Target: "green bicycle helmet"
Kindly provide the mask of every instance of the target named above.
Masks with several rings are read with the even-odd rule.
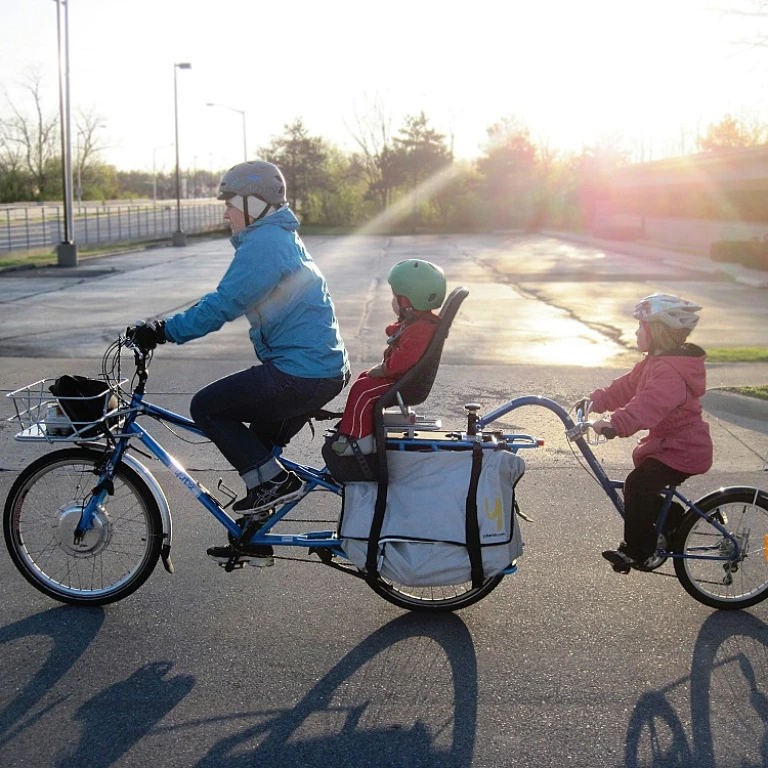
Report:
[[[430,262],[418,259],[408,259],[395,264],[390,271],[388,278],[388,282],[396,296],[407,298],[413,308],[419,311],[430,310],[439,308],[445,299],[447,285],[443,270],[438,266]]]

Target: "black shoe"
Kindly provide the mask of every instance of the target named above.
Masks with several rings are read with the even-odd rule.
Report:
[[[231,570],[235,567],[242,567],[248,563],[256,567],[274,566],[273,549],[272,545],[246,545],[239,548],[231,544],[226,546],[209,547],[206,553],[222,566]]]
[[[654,562],[656,558],[652,557],[642,560],[637,560],[631,557],[620,547],[618,550],[610,550],[602,552],[602,556],[612,564],[614,571],[618,573],[627,574],[633,569],[644,571],[650,571],[662,563],[660,562]]]
[[[249,514],[292,501],[302,496],[304,491],[304,485],[300,478],[293,472],[283,471],[273,479],[249,490],[246,497],[236,502],[231,509],[235,511]]]
[[[611,563],[615,572],[624,574],[628,574],[633,566],[635,561],[622,551],[617,550],[602,551],[602,556]]]

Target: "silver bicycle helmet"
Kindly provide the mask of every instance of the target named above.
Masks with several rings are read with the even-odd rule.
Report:
[[[229,169],[222,177],[219,185],[217,200],[227,200],[235,196],[248,197],[254,197],[271,206],[280,207],[287,202],[285,180],[277,165],[264,161],[251,161],[241,163]]]
[[[665,294],[653,294],[642,299],[634,309],[633,316],[640,321],[649,323],[658,322],[672,329],[692,330],[696,325],[699,318],[695,313],[703,308],[699,305],[677,296]]]

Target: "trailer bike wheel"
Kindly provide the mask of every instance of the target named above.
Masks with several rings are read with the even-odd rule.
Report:
[[[163,534],[161,517],[155,500],[144,482],[134,470],[122,464],[118,466],[113,479],[115,493],[107,495],[94,517],[92,526],[80,540],[75,540],[74,531],[97,480],[104,453],[90,449],[72,448],[49,454],[37,460],[23,470],[11,489],[5,505],[3,523],[6,546],[16,567],[33,586],[46,595],[62,602],[83,605],[101,605],[119,600],[131,594],[143,584],[152,572],[160,556]]]
[[[768,494],[748,488],[724,489],[700,504],[699,508],[707,517],[701,517],[690,510],[676,532],[673,550],[686,556],[674,558],[675,572],[683,588],[694,598],[705,605],[719,609],[742,609],[755,605],[768,597]],[[721,524],[738,544],[739,556],[736,560],[725,559],[734,552],[734,542],[711,524],[712,519]]]
[[[398,607],[414,611],[438,613],[455,611],[469,606],[481,600],[497,587],[503,578],[503,574],[486,579],[479,587],[472,587],[471,582],[451,586],[409,587],[381,577],[377,580],[367,582],[371,589],[384,599]]]

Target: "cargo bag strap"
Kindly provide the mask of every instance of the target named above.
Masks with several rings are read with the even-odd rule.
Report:
[[[482,465],[482,447],[476,443],[472,450],[472,464],[470,481],[466,503],[466,545],[469,557],[471,570],[472,588],[478,588],[483,584],[484,578],[477,504],[477,493]]]
[[[363,454],[356,439],[352,437],[348,437],[348,442],[366,480],[375,482],[377,479],[366,457],[366,454]],[[375,454],[367,454],[371,456]]]
[[[368,543],[366,566],[367,579],[374,582],[378,576],[378,547],[386,509],[387,494],[388,482],[382,482],[378,484],[378,490]]]

